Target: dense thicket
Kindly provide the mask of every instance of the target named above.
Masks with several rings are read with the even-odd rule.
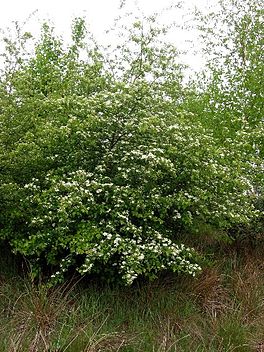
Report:
[[[83,19],[76,19],[72,26],[72,44],[67,47],[47,24],[43,25],[41,38],[34,46],[33,54],[27,56],[23,50],[26,40],[31,39],[29,33],[21,34],[16,44],[6,38],[5,66],[0,81],[0,156],[1,200],[0,236],[9,242],[15,251],[26,255],[37,272],[47,265],[52,269],[54,281],[58,280],[71,268],[83,274],[94,272],[120,277],[129,285],[139,275],[154,277],[161,269],[194,274],[200,270],[194,250],[178,243],[179,233],[190,231],[205,223],[221,231],[229,228],[238,223],[248,223],[256,213],[251,194],[258,154],[246,151],[245,145],[250,145],[254,129],[237,128],[231,136],[220,139],[216,137],[220,124],[211,123],[212,114],[196,93],[190,93],[182,84],[182,69],[177,60],[176,49],[157,40],[162,31],[156,28],[152,20],[144,25],[137,21],[126,34],[126,41],[109,54],[88,41]],[[223,116],[217,112],[213,116]]]
[[[236,140],[237,148],[244,153],[244,160],[255,167],[249,169],[251,181],[251,195],[255,197],[255,206],[261,214],[257,221],[246,227],[242,226],[243,237],[248,238],[251,234],[255,239],[259,233],[263,237],[263,223],[264,199],[263,195],[264,177],[264,137],[264,127],[263,123],[264,109],[264,45],[263,6],[262,1],[256,0],[219,0],[217,8],[206,15],[200,13],[196,15],[196,25],[201,37],[203,45],[203,52],[207,62],[205,70],[201,73],[199,79],[195,78],[193,82],[195,88],[184,103],[187,108],[198,115],[203,126],[211,127],[215,138],[221,145],[227,143],[231,140]]]

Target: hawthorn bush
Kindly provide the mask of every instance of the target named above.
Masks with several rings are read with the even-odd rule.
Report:
[[[222,146],[215,140],[213,131],[202,124],[195,115],[181,108],[183,95],[182,68],[177,62],[176,50],[158,40],[162,32],[150,21],[147,26],[137,22],[128,30],[126,40],[110,53],[88,41],[84,21],[76,18],[72,28],[72,43],[67,47],[48,24],[43,25],[41,39],[35,43],[33,53],[25,55],[26,40],[33,40],[28,33],[21,34],[17,43],[6,37],[5,65],[1,76],[0,89],[1,111],[0,152],[1,156],[0,175],[1,179],[0,194],[2,209],[0,216],[0,238],[8,241],[15,252],[21,253],[29,259],[37,276],[45,265],[52,269],[51,282],[58,282],[70,270],[74,269],[82,274],[107,272],[109,276],[121,279],[129,285],[140,275],[152,278],[162,269],[194,275],[201,270],[195,251],[178,242],[178,232],[189,231],[199,223],[206,223],[219,229],[226,229],[237,223],[247,223],[256,214],[248,193],[251,187],[250,172],[252,165],[245,156],[241,138],[226,140]]]

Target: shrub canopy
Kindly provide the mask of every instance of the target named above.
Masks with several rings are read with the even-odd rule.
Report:
[[[128,32],[127,41],[110,54],[101,50],[90,42],[86,44],[86,30],[82,18],[73,22],[72,45],[66,46],[47,24],[43,25],[41,40],[35,44],[33,55],[27,57],[17,43],[16,59],[12,53],[14,46],[7,38],[6,65],[0,81],[0,179],[0,198],[2,209],[0,216],[0,236],[9,242],[15,251],[24,254],[34,265],[35,272],[47,265],[52,269],[52,277],[56,282],[69,270],[73,268],[83,274],[92,272],[120,277],[129,285],[139,275],[153,277],[161,270],[171,270],[195,275],[200,269],[195,251],[178,242],[179,232],[188,231],[203,222],[220,229],[225,229],[237,223],[248,222],[255,212],[248,193],[251,188],[250,171],[253,167],[242,146],[245,142],[240,133],[220,144],[214,135],[213,129],[205,126],[197,115],[182,107],[185,91],[182,82],[182,68],[177,62],[176,49],[161,43],[157,39],[161,32],[151,22],[147,30],[137,21]],[[31,37],[25,33],[20,39],[22,44]]]

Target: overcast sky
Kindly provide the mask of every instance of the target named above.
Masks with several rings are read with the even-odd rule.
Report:
[[[70,25],[72,19],[77,16],[85,16],[91,30],[99,41],[104,41],[105,36],[104,31],[114,23],[114,19],[123,12],[130,11],[139,16],[143,14],[150,15],[156,12],[161,14],[161,22],[169,23],[176,22],[181,24],[188,19],[188,11],[196,6],[201,9],[205,9],[210,5],[218,0],[184,0],[184,10],[172,10],[168,11],[164,10],[171,5],[174,5],[179,1],[175,0],[123,0],[125,6],[120,13],[120,6],[122,0],[76,0],[72,1],[62,0],[9,0],[5,1],[1,0],[0,11],[0,28],[10,26],[11,22],[16,20],[23,21],[32,13],[37,10],[37,12],[28,23],[29,30],[33,32],[37,32],[39,25],[39,21],[46,19],[51,19],[54,23],[59,34],[65,34],[69,33]],[[193,39],[197,43],[196,33],[192,32],[188,33],[174,29],[170,34],[169,39],[180,49],[189,48],[188,40]],[[188,54],[184,57],[184,61],[190,65],[193,69],[198,69],[202,64],[201,56],[188,50]]]

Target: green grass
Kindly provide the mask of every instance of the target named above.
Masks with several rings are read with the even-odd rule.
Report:
[[[1,254],[0,291],[0,351],[5,352],[49,352],[79,352],[112,351],[128,352],[137,351],[147,352],[192,351],[202,352],[261,351],[261,347],[264,342],[264,278],[262,249],[240,253],[236,250],[222,252],[211,267],[204,270],[200,277],[196,279],[166,275],[151,283],[142,282],[130,288],[112,287],[93,281],[70,282],[50,290],[40,283],[36,285],[32,283],[25,269],[21,270],[21,261],[17,260],[5,251]]]

